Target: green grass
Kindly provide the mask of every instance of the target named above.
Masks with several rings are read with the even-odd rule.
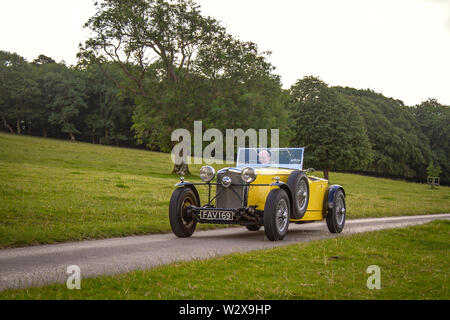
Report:
[[[450,221],[436,221],[426,225],[381,231],[297,244],[273,249],[240,254],[233,254],[219,258],[174,264],[145,271],[137,271],[120,275],[95,278],[82,280],[81,290],[68,290],[65,285],[54,285],[38,288],[5,291],[0,293],[0,299],[259,299],[441,299],[446,300],[450,299],[449,283],[449,251]],[[369,275],[366,271],[370,265],[378,265],[381,270],[381,290],[369,290],[366,285]]]
[[[170,232],[168,217],[168,205],[175,183],[179,180],[177,176],[170,174],[172,167],[169,155],[141,150],[117,148],[47,139],[18,136],[0,133],[0,247],[20,246],[99,238],[166,232]],[[343,185],[347,193],[348,217],[353,218],[450,212],[450,188],[444,187],[434,191],[425,185],[348,174],[332,173],[330,182]],[[193,165],[189,168],[195,175],[187,178],[200,183],[198,172],[200,165]],[[207,189],[201,188],[201,195],[205,200]],[[203,230],[213,226],[200,226]]]

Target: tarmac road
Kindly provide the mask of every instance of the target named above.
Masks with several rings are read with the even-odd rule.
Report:
[[[244,227],[195,232],[192,238],[184,239],[178,239],[172,234],[164,234],[67,243],[60,244],[0,250],[0,289],[33,287],[53,283],[65,283],[68,276],[66,272],[68,266],[75,265],[80,266],[82,278],[128,272],[137,269],[147,269],[172,262],[215,257],[237,252],[245,252],[254,250],[271,248],[295,243],[377,230],[403,227],[413,225],[423,224],[433,220],[450,220],[450,213],[440,215],[408,216],[385,218],[347,220],[344,232],[340,235],[333,235],[329,233],[324,222],[318,222],[300,225],[291,224],[286,239],[280,242],[271,242],[265,239],[263,229],[257,232],[249,232]]]

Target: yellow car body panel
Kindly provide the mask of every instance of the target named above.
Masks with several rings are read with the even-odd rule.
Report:
[[[271,190],[279,187],[274,186],[255,186],[261,184],[271,184],[275,182],[275,177],[279,177],[281,182],[287,183],[288,178],[293,170],[289,169],[266,168],[256,169],[257,178],[250,187],[248,194],[248,206],[257,206],[257,210],[264,210],[266,200]],[[326,193],[328,186],[328,182],[327,180],[315,177],[308,177],[310,190],[309,195],[309,199],[307,211],[302,219],[291,219],[291,222],[324,220],[323,209]]]
[[[251,185],[265,184],[269,185],[275,182],[274,178],[279,177],[282,182],[286,183],[290,174],[292,170],[285,169],[266,168],[262,169],[256,169],[257,179],[251,184],[248,194],[248,206],[257,206],[257,210],[264,210],[266,200],[268,195],[272,189],[276,189],[279,187],[263,186],[253,186]]]
[[[326,194],[328,187],[328,182],[327,180],[314,177],[308,177],[309,183],[310,192],[308,206],[307,210],[303,218],[299,220],[290,220],[294,222],[301,221],[311,221],[322,220],[324,219],[323,214],[324,205]]]

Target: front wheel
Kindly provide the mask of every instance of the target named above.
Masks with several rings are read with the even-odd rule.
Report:
[[[290,215],[290,209],[289,198],[285,190],[279,189],[273,189],[269,194],[266,201],[265,206],[263,218],[264,222],[264,227],[265,233],[268,239],[272,241],[276,241],[281,240],[286,236],[288,230]]]
[[[345,198],[344,194],[342,190],[337,190],[333,202],[333,206],[332,210],[328,212],[326,219],[327,227],[331,233],[341,233],[344,227],[346,218],[346,209]]]
[[[170,202],[169,209],[169,218],[171,227],[173,232],[177,237],[184,238],[190,237],[194,233],[197,223],[192,216],[188,211],[188,206],[199,206],[196,196],[191,188],[186,187],[182,187],[175,190],[172,195]]]

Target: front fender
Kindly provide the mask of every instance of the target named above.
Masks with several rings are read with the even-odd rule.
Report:
[[[200,207],[201,205],[199,194],[196,188],[193,184],[193,183],[186,181],[182,181],[184,182],[180,182],[174,185],[179,188],[190,188],[194,193],[196,197],[197,201]]]
[[[324,218],[326,218],[329,212],[333,209],[333,205],[335,197],[337,191],[341,189],[344,194],[344,197],[346,197],[345,191],[343,187],[339,185],[333,185],[328,188],[327,193],[324,200],[323,212]]]
[[[282,189],[285,190],[288,195],[290,203],[291,213],[294,207],[294,200],[292,194],[292,192],[290,188],[286,183],[279,181],[273,183],[269,186],[273,187],[277,187]]]

